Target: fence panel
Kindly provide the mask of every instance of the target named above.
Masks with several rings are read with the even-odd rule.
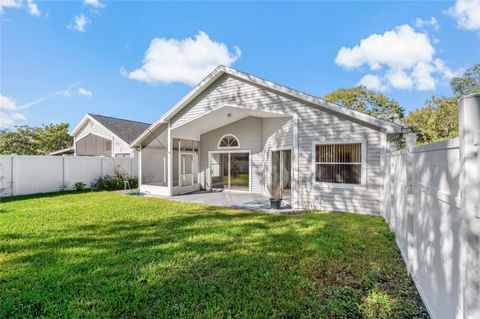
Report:
[[[136,158],[121,158],[99,157],[77,156],[62,156],[64,157],[50,156],[0,155],[0,197],[7,196],[23,195],[59,191],[63,189],[72,189],[75,182],[84,182],[88,187],[92,186],[100,176],[113,175],[117,169],[130,176],[137,177],[137,162]]]
[[[64,157],[65,163],[65,186],[70,190],[76,182],[84,182],[88,187],[92,187],[93,185],[99,177],[104,175],[102,171],[102,158],[95,157],[73,156]]]
[[[462,289],[461,280],[461,253],[464,237],[460,207],[460,155],[458,138],[447,141],[412,148],[411,152],[405,151],[394,152],[386,155],[386,172],[384,200],[385,218],[396,235],[397,242],[408,268],[427,307],[434,318],[460,318],[459,308],[461,304]]]

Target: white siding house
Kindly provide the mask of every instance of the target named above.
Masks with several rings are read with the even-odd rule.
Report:
[[[289,200],[293,208],[318,208],[339,211],[379,214],[382,210],[381,198],[383,187],[382,166],[388,140],[399,136],[403,132],[401,126],[360,113],[223,66],[215,70],[176,105],[131,144],[141,152],[139,173],[141,190],[164,195],[173,195],[199,189],[220,188],[224,190],[252,192],[277,197],[280,189],[280,196]],[[162,180],[142,180],[142,176],[152,176],[152,170],[165,172]],[[154,152],[163,153],[163,160],[152,163],[151,158]]]
[[[136,151],[130,147],[130,143],[134,140],[145,130],[151,125],[151,124],[134,121],[93,114],[86,114],[74,129],[71,134],[74,138],[74,155],[80,156],[84,155],[93,156],[130,157],[134,157]]]

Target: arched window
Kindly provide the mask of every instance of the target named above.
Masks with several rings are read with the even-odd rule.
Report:
[[[239,148],[240,146],[238,139],[238,138],[231,134],[228,134],[221,137],[218,143],[218,148]]]

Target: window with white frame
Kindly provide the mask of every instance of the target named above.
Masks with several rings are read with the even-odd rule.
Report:
[[[315,144],[315,181],[318,182],[348,184],[362,184],[362,143],[351,143],[349,144]]]
[[[232,134],[228,134],[221,137],[218,143],[218,148],[239,148],[240,146],[238,139],[233,135]]]

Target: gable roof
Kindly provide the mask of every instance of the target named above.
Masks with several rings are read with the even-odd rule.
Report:
[[[283,94],[323,109],[346,116],[382,129],[389,133],[400,133],[405,129],[402,125],[376,118],[365,113],[349,109],[314,96],[280,85],[274,83],[231,68],[223,66],[219,66],[178,102],[166,113],[161,118],[151,125],[149,129],[145,131],[136,139],[130,144],[133,146],[141,141],[162,124],[167,124],[169,120],[211,85],[224,74],[228,74],[241,79],[245,81]]]
[[[72,132],[71,135],[76,135],[87,119],[92,119],[96,121],[117,136],[129,144],[131,143],[145,131],[150,125],[149,123],[140,122],[101,115],[89,113],[88,112],[82,120]]]

